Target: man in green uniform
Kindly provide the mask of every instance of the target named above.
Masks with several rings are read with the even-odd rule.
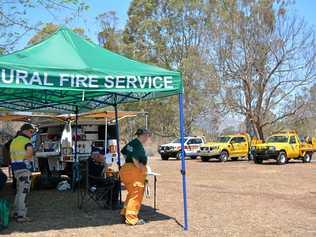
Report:
[[[147,143],[151,134],[147,129],[142,128],[137,130],[136,135],[137,137],[130,142],[122,149],[121,153],[125,156],[126,160],[125,164],[121,167],[120,174],[121,180],[125,186],[128,192],[126,199],[124,203],[124,207],[121,212],[122,219],[129,225],[134,225],[145,224],[145,222],[138,218],[138,213],[140,209],[144,193],[145,181],[146,181],[147,169],[146,167],[148,159],[143,145]]]

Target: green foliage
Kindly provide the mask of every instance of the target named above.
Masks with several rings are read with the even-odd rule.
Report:
[[[221,75],[221,85],[220,94],[222,101],[228,112],[242,115],[245,119],[249,131],[253,130],[256,136],[263,138],[264,130],[289,117],[299,114],[306,103],[306,88],[316,79],[315,66],[315,59],[316,53],[314,32],[306,27],[305,21],[287,13],[288,1],[258,0],[256,1],[214,1],[212,7],[217,10],[208,12],[209,18],[213,19],[211,40],[216,43],[210,45],[214,50],[212,64],[216,67],[216,71]]]
[[[281,128],[286,124],[298,124],[294,116],[301,115],[314,98],[307,94],[316,77],[316,68],[315,31],[307,27],[304,21],[289,13],[292,1],[288,0],[214,0],[210,1],[198,0],[132,0],[128,12],[128,22],[123,30],[117,29],[118,19],[115,12],[106,12],[96,17],[100,27],[98,38],[100,45],[111,50],[142,61],[169,69],[181,71],[185,88],[185,125],[188,135],[202,130],[218,131],[218,125],[223,114],[233,114],[244,118],[247,130],[254,130],[255,134],[262,138],[265,131]],[[11,51],[22,36],[31,31],[39,32],[30,39],[29,45],[38,42],[57,29],[57,22],[45,24],[41,23],[29,24],[28,12],[39,7],[46,9],[50,13],[67,10],[66,23],[83,11],[88,10],[88,5],[82,0],[38,0],[14,1],[4,5],[5,0],[0,0],[0,54]],[[178,132],[178,105],[177,98],[167,98],[159,101],[145,101],[138,104],[126,104],[120,109],[133,110],[144,110],[149,112],[149,124],[154,133],[163,136],[176,136]],[[128,126],[136,128],[144,123],[144,119],[140,119]],[[84,29],[74,29],[80,34],[84,35]],[[311,108],[309,113],[316,113]]]
[[[52,34],[57,31],[60,26],[57,25],[52,23],[46,23],[48,24],[44,25],[42,29],[38,32],[28,41],[28,45],[35,44],[43,40],[47,37],[51,35]],[[82,28],[74,28],[73,31],[82,36],[84,36],[84,29]]]
[[[146,62],[156,64],[166,68],[181,71],[185,87],[185,96],[186,130],[188,134],[192,133],[192,128],[207,111],[214,106],[214,101],[211,99],[218,89],[218,76],[214,70],[213,66],[209,64],[206,46],[203,42],[206,36],[205,26],[206,22],[204,12],[206,1],[169,1],[165,0],[161,1],[152,1],[136,0],[131,3],[128,13],[129,18],[123,34],[123,40],[126,45],[124,51],[126,55]],[[151,117],[155,113],[159,114],[158,120],[162,119],[171,123],[167,124],[176,131],[177,126],[175,113],[178,109],[176,100],[174,99],[165,99],[163,108],[153,104],[147,108]],[[159,132],[161,124],[156,122],[154,129]],[[175,118],[171,122],[169,118]]]
[[[60,23],[69,23],[73,19],[79,17],[82,11],[86,11],[89,7],[83,0],[26,0],[14,1],[0,0],[0,48],[4,48],[7,53],[15,49],[18,41],[30,32],[38,32],[43,27],[43,23],[39,21],[31,24],[30,16],[34,13],[35,10],[41,11],[45,11],[49,15],[55,20],[57,19],[56,16],[62,12],[65,17]]]
[[[160,137],[174,137],[178,136],[178,131],[177,127],[178,121],[178,110],[174,106],[170,106],[170,104],[174,105],[177,104],[177,98],[173,97],[169,99],[146,101],[142,101],[139,103],[134,103],[122,105],[120,107],[121,111],[122,110],[143,111],[148,113],[148,125],[154,134]],[[128,130],[135,131],[139,127],[145,127],[145,122],[142,117],[138,117],[133,124],[129,124]]]
[[[259,137],[263,137],[263,130],[273,126],[278,122],[299,113],[306,103],[304,92],[305,86],[310,84],[315,78],[315,44],[313,32],[306,27],[304,22],[292,15],[287,14],[292,1],[264,0],[247,1],[243,0],[186,1],[174,0],[150,1],[140,0],[133,0],[128,11],[129,20],[123,33],[124,49],[125,54],[149,63],[153,63],[168,68],[181,71],[185,86],[185,95],[186,129],[189,133],[204,120],[214,121],[219,112],[223,112],[240,115],[245,118],[247,130],[252,131]],[[163,109],[155,105],[146,109],[152,114],[159,110],[160,117],[169,122],[168,118],[175,116],[171,111],[177,111],[177,102],[168,99]],[[156,131],[160,129],[157,122]]]
[[[100,15],[96,16],[98,17],[96,18],[100,25],[100,31],[98,34],[98,38],[99,44],[103,46],[103,47],[115,52],[120,53],[121,53],[123,49],[122,34],[117,28],[117,24],[118,18],[115,12],[111,11],[100,14]]]

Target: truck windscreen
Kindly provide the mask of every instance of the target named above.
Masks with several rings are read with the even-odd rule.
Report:
[[[272,136],[267,139],[267,143],[287,143],[288,141],[288,136]]]

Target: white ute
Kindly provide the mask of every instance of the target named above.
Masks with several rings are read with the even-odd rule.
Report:
[[[161,156],[162,161],[163,160],[167,160],[171,157],[176,157],[174,158],[180,159],[181,157],[181,149],[180,138],[178,138],[171,142],[172,143],[164,144],[160,145],[158,151]],[[204,138],[200,137],[185,137],[184,140],[184,147],[185,155],[186,157],[190,157],[191,159],[195,159],[197,158],[200,147],[202,145],[205,143]]]

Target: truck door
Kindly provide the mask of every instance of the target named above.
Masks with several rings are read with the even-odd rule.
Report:
[[[240,156],[247,156],[248,152],[248,142],[246,138],[244,137],[240,137],[239,142],[240,140]]]
[[[289,158],[295,158],[299,157],[300,153],[300,146],[299,142],[296,137],[297,136],[290,136],[289,142],[290,146],[289,152],[288,153],[290,154],[287,154]]]
[[[235,141],[236,143],[234,145],[235,151],[235,155],[240,156],[246,156],[248,152],[247,147],[248,149],[248,146],[246,138],[241,136],[242,137],[236,137]]]
[[[230,142],[231,144],[230,155],[233,156],[239,156],[241,147],[240,144],[240,137],[233,137]]]
[[[196,153],[200,148],[200,146],[204,143],[202,139],[200,138],[196,138],[195,141],[196,141],[195,148]]]
[[[194,138],[192,139],[187,143],[190,151],[195,152],[197,152],[199,150],[200,146],[202,143],[202,139],[198,138]]]

